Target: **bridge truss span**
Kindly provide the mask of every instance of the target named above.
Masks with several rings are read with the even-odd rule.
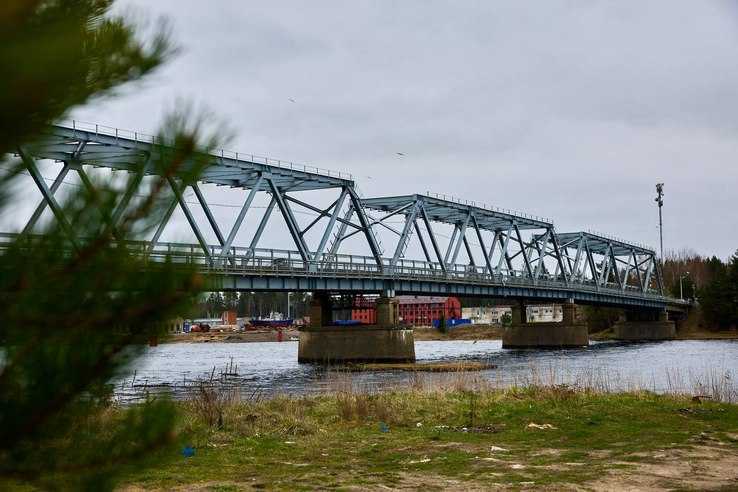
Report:
[[[210,156],[211,162],[195,183],[184,185],[181,179],[188,170],[185,166],[179,174],[166,178],[171,192],[170,202],[148,243],[153,252],[177,207],[181,209],[206,259],[212,263],[225,260],[233,255],[235,240],[257,194],[264,193],[270,197],[251,239],[249,250],[257,248],[274,210],[278,211],[302,260],[306,262],[314,260],[327,249],[338,249],[338,230],[349,229],[364,238],[375,264],[381,265],[381,251],[360,201],[354,182],[349,174],[328,171],[248,154],[221,151]],[[24,165],[41,193],[42,200],[23,229],[24,234],[30,234],[47,205],[60,223],[67,224],[70,236],[75,236],[54,195],[71,169],[76,171],[84,185],[91,189],[93,185],[85,167],[103,167],[118,171],[143,172],[122,195],[112,219],[116,221],[123,215],[144,176],[162,176],[161,171],[151,164],[166,144],[151,136],[94,125],[81,128],[74,124],[72,127],[52,126],[41,141],[18,149]],[[221,229],[198,182],[244,190],[243,201],[234,223],[227,232]],[[218,242],[218,250],[215,254],[184,196],[188,189],[192,190],[205,216],[206,224]],[[295,192],[334,190],[339,196],[327,207],[322,207],[298,198]],[[46,159],[61,163],[63,168],[48,187],[35,159]],[[296,218],[295,206],[309,211],[316,216],[309,224],[301,225]],[[316,244],[311,246],[307,239],[308,233],[322,223],[323,231]]]
[[[152,261],[170,260],[193,265],[217,279],[223,289],[250,290],[320,290],[354,292],[393,292],[413,294],[493,296],[573,300],[610,305],[661,307],[677,302],[665,297],[657,259],[653,249],[589,232],[559,233],[548,219],[426,193],[366,198],[361,197],[351,176],[240,153],[220,152],[209,155],[210,163],[197,182],[185,184],[184,175],[163,176],[151,163],[166,144],[134,132],[76,125],[51,127],[41,142],[19,147],[18,154],[43,198],[20,233],[30,237],[42,213],[48,208],[75,241],[74,229],[55,195],[68,173],[75,170],[85,188],[94,187],[86,169],[99,167],[135,173],[136,179],[130,180],[109,220],[114,229],[146,176],[165,177],[170,194],[161,221],[150,236],[126,243],[132,251]],[[242,190],[235,220],[227,230],[220,225],[200,184],[223,186]],[[182,212],[197,242],[189,243],[162,243],[161,235],[178,207]],[[285,249],[266,249],[261,241],[276,210],[292,241]],[[61,165],[61,170],[48,186],[36,160],[51,160]],[[333,201],[314,202],[302,192],[330,193]],[[357,238],[366,253],[352,255],[350,238]],[[256,218],[254,202],[258,195],[267,204]],[[0,247],[14,239],[15,233],[0,234]],[[249,229],[250,241],[238,242],[242,229]],[[203,210],[199,221],[190,206],[194,203]],[[253,228],[244,227],[246,214],[255,219]],[[380,232],[391,238],[384,249],[380,240]],[[298,221],[297,209],[312,216]],[[187,202],[185,192],[192,192],[197,202]]]

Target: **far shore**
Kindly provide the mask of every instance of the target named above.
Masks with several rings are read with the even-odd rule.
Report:
[[[281,341],[278,331],[265,329],[241,331],[231,331],[199,333],[184,333],[172,335],[161,342],[166,343],[242,343],[294,341],[299,338],[299,327],[291,327],[282,331]],[[413,327],[415,341],[443,341],[466,340],[501,340],[505,327],[498,325],[480,324],[452,327],[444,334],[435,327],[425,326]],[[738,339],[738,330],[724,331],[691,331],[677,332],[676,340],[731,340]],[[603,341],[614,340],[613,334],[611,330],[590,334],[590,341]]]

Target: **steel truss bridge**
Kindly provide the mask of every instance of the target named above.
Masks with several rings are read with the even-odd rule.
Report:
[[[198,182],[243,189],[242,205],[230,230],[222,230],[198,184],[190,185],[203,212],[217,244],[209,244],[184,195],[185,191],[178,176],[167,179],[173,195],[162,220],[151,237],[127,243],[128,247],[155,262],[168,257],[180,263],[196,264],[205,273],[212,274],[222,290],[326,291],[339,292],[504,297],[576,302],[637,308],[680,309],[686,303],[665,296],[656,254],[651,248],[592,232],[557,232],[550,220],[439,195],[425,194],[362,198],[352,176],[253,155],[221,151],[212,155],[212,163],[201,175]],[[152,136],[94,125],[75,124],[51,127],[41,142],[17,149],[22,161],[43,197],[22,232],[30,235],[47,206],[61,224],[69,224],[55,194],[71,170],[77,172],[84,187],[94,187],[85,168],[91,166],[131,172],[150,161],[162,144]],[[262,249],[258,245],[276,208],[294,244],[288,249]],[[197,241],[193,244],[161,242],[160,237],[177,206],[181,209]],[[234,243],[255,198],[260,192],[270,198],[247,245]],[[123,192],[111,221],[119,221],[143,180],[141,176]],[[36,160],[52,160],[62,167],[50,187],[39,170]],[[333,201],[328,207],[318,206],[298,194],[316,190],[332,193]],[[341,249],[352,237],[360,239],[366,254],[349,254]],[[314,219],[302,225],[296,218],[296,207],[314,214]],[[410,258],[408,245],[415,239],[423,257]],[[454,228],[448,241],[434,228]],[[380,241],[380,231],[391,238],[385,246]],[[11,240],[15,234],[2,234],[0,244]],[[157,174],[153,166],[146,165],[145,174]],[[308,241],[310,230],[316,241]]]

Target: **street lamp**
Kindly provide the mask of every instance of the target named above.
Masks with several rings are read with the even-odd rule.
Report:
[[[663,263],[664,259],[663,254],[663,229],[662,216],[663,198],[664,194],[663,191],[664,183],[657,183],[656,186],[657,196],[654,201],[657,202],[659,209],[659,221],[660,243],[660,249],[661,263],[663,268]]]

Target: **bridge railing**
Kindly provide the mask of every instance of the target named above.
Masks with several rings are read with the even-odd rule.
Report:
[[[177,264],[193,265],[205,273],[226,274],[319,276],[387,278],[392,279],[459,282],[476,284],[550,288],[592,291],[652,299],[665,299],[657,293],[642,293],[637,287],[629,286],[624,290],[615,284],[598,287],[594,279],[586,279],[568,283],[560,276],[542,272],[538,279],[532,280],[525,271],[503,271],[491,275],[484,267],[468,265],[447,265],[445,272],[438,263],[416,260],[399,260],[392,266],[390,258],[384,258],[382,268],[378,266],[372,257],[346,254],[320,255],[316,260],[304,261],[297,251],[277,249],[233,247],[224,255],[220,246],[210,246],[208,256],[197,244],[159,242],[153,245],[145,241],[127,241],[126,246],[134,253],[145,257],[150,261],[170,261]],[[18,235],[12,234],[0,234],[0,248],[4,247]]]

